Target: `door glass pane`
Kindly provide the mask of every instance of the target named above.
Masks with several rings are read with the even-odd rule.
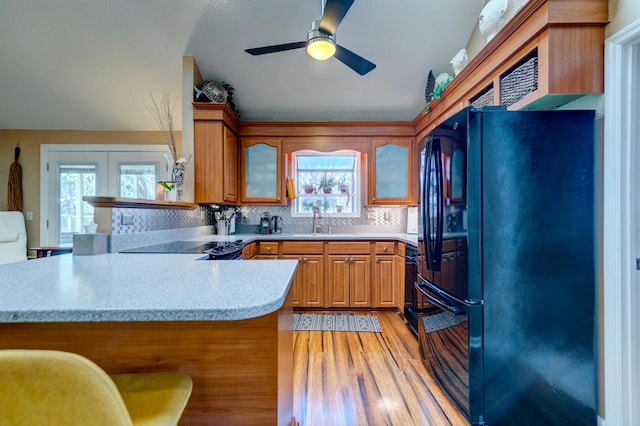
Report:
[[[245,149],[245,156],[246,160],[245,167],[246,189],[245,187],[247,197],[268,198],[275,198],[277,194],[277,148],[264,144],[256,144]]]
[[[119,196],[128,198],[155,199],[156,176],[157,174],[155,163],[138,163],[134,164],[119,164]]]
[[[404,198],[408,197],[408,148],[392,144],[388,144],[376,148],[375,152],[376,178],[376,198]]]
[[[83,225],[94,222],[94,208],[82,200],[82,196],[92,196],[96,195],[96,164],[82,164],[84,165],[72,164],[68,165],[62,164],[59,167],[59,217],[59,244],[69,244],[73,242],[73,234],[82,232]]]

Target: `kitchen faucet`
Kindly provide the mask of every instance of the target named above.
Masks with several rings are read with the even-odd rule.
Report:
[[[322,224],[320,220],[322,216],[320,212],[320,207],[314,205],[313,210],[313,218],[312,233],[314,234],[323,232],[322,231]]]

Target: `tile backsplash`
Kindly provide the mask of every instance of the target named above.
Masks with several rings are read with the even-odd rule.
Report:
[[[206,205],[202,205],[193,210],[169,210],[157,209],[113,208],[111,222],[112,230],[109,242],[109,251],[114,252],[130,248],[163,243],[177,239],[192,238],[215,233],[215,224],[214,213],[219,209]],[[332,233],[368,233],[372,232],[393,233],[405,233],[407,226],[407,207],[363,207],[360,218],[343,218],[331,217]],[[237,207],[238,215],[236,221],[236,233],[255,233],[262,213],[268,211],[270,216],[281,216],[283,220],[283,231],[289,233],[304,233],[311,232],[313,219],[309,217],[291,217],[291,207],[254,205]]]
[[[407,207],[363,207],[360,218],[345,218],[330,216],[333,233],[351,233],[358,232],[365,233],[372,232],[405,233],[407,226]],[[302,233],[311,232],[313,220],[311,217],[291,217],[291,207],[277,206],[257,206],[243,206],[238,209],[240,213],[236,221],[236,228],[238,232],[254,232],[264,211],[271,216],[277,215],[283,217],[283,230],[287,233]]]

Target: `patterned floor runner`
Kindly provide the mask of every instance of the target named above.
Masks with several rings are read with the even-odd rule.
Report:
[[[335,314],[293,314],[293,330],[298,331],[342,331],[365,332],[383,332],[377,317],[373,315]]]

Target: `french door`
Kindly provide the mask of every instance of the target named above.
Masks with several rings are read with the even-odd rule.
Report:
[[[99,145],[41,145],[41,207],[40,246],[55,246],[73,243],[73,234],[84,232],[84,226],[94,222],[94,208],[83,200],[83,196],[113,196],[131,198],[155,199],[156,181],[169,179],[169,167],[164,155],[167,150],[165,146]]]

